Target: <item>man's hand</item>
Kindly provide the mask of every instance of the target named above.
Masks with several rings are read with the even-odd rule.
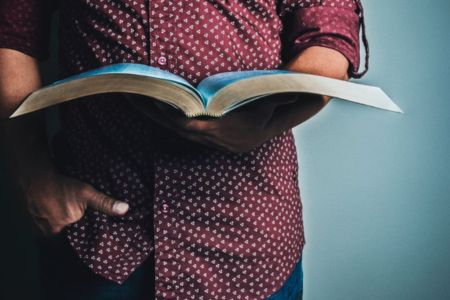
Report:
[[[266,97],[267,99],[248,104],[220,118],[198,119],[185,117],[183,114],[169,106],[156,101],[154,106],[152,105],[145,106],[145,111],[147,115],[160,124],[173,130],[182,137],[217,149],[229,151],[236,153],[247,152],[271,138],[274,131],[271,120],[277,107],[296,101],[297,96],[289,94],[275,96],[278,99],[269,99],[274,97],[272,96]]]
[[[329,102],[330,97],[307,94],[298,95],[287,93],[269,96],[266,102],[262,99],[231,112],[222,117],[205,120],[195,119],[190,119],[168,106],[155,102],[156,107],[147,107],[146,112],[150,117],[162,125],[170,128],[183,137],[212,147],[237,153],[251,150],[277,135],[305,121],[317,113]],[[348,79],[347,72],[349,65],[348,60],[338,51],[322,47],[310,47],[299,54],[297,58],[287,64],[286,69],[293,71],[319,75],[344,80]]]
[[[48,147],[44,116],[42,112],[38,112],[12,119],[6,119],[28,94],[41,86],[37,60],[18,51],[7,49],[0,49],[0,158],[7,163],[10,174],[26,202],[27,208],[36,224],[44,234],[55,234],[59,232],[66,226],[79,220],[83,215],[88,207],[98,210],[113,216],[123,215],[129,207],[126,203],[117,201],[97,191],[92,187],[77,180],[62,176],[55,167]]]
[[[25,200],[26,207],[32,219],[42,234],[47,235],[57,234],[62,231],[64,227],[81,219],[88,208],[94,209],[112,216],[122,216],[128,211],[128,204],[118,201],[98,191],[90,185],[73,178],[67,177],[59,173],[53,162],[47,146],[45,132],[39,119],[44,117],[36,113],[8,120],[0,120],[0,136],[4,144],[0,147],[9,166],[10,172],[19,192],[19,196]]]
[[[37,177],[30,181],[22,188],[26,198],[28,210],[31,215],[34,222],[44,235],[50,235],[59,233],[68,225],[76,222],[82,218],[87,208],[91,208],[107,214],[111,216],[123,216],[127,211],[129,206],[126,203],[118,201],[98,191],[90,185],[84,183],[72,178],[57,174],[44,174],[41,176]]]
[[[202,119],[188,118],[181,113],[168,106],[155,102],[157,108],[147,110],[147,114],[160,124],[173,130],[182,137],[217,149],[237,153],[248,152],[282,132],[291,128],[288,121],[293,119],[293,114],[295,114],[296,121],[305,120],[310,117],[312,111],[318,111],[324,104],[325,100],[310,96],[298,101],[299,96],[292,94],[279,94],[266,97],[267,99],[262,99],[239,108],[219,118]]]

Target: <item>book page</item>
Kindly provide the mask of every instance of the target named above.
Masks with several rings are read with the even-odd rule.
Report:
[[[122,74],[137,75],[156,78],[159,79],[171,81],[188,87],[194,91],[197,90],[191,84],[182,77],[167,71],[151,66],[142,64],[126,63],[120,63],[106,66],[91,70],[78,74],[69,77],[55,82],[49,86],[53,86],[78,79],[86,78],[100,75],[113,74]]]
[[[324,95],[374,107],[395,112],[403,112],[380,88],[321,76],[291,72],[283,74],[277,74],[254,77],[236,81],[218,91],[211,102],[208,107],[210,113],[214,115],[220,115],[237,107],[240,102],[263,95],[272,94],[294,92]]]
[[[277,74],[282,74],[291,73],[291,71],[285,70],[250,70],[248,71],[233,71],[220,73],[212,75],[204,79],[198,84],[197,89],[203,97],[206,103],[205,107],[207,107],[214,96],[223,88],[243,79],[251,78],[257,76]]]

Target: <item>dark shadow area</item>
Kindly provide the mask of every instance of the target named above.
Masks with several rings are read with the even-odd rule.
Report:
[[[9,299],[20,300],[33,300],[38,299],[39,293],[37,259],[38,254],[34,236],[31,230],[31,221],[28,216],[26,211],[24,202],[7,172],[3,156],[0,159],[0,199],[2,215],[1,219],[0,228],[1,243],[0,250],[1,264],[0,281],[0,299],[9,300]],[[42,74],[44,85],[54,81],[57,76],[57,30],[56,25],[59,17],[55,16],[53,20],[52,35],[50,46],[50,50],[51,56],[49,60],[41,64]],[[48,109],[48,123],[49,133],[52,134],[57,130],[57,115],[55,109]]]

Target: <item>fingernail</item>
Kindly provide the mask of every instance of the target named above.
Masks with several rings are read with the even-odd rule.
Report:
[[[126,213],[129,207],[128,203],[122,202],[116,201],[113,206],[113,210],[115,213],[122,214]]]

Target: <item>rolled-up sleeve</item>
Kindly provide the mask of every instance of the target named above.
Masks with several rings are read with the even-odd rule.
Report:
[[[48,52],[51,17],[54,11],[55,7],[54,1],[50,0],[0,0],[0,48],[7,48],[17,50],[33,57],[39,60],[43,60],[47,58],[49,54]]]
[[[348,59],[349,63],[348,77],[359,78],[367,72],[368,64],[368,45],[365,33],[363,8],[360,0],[280,0],[278,6],[279,14],[283,24],[282,41],[283,45],[282,54],[283,61],[287,62],[297,56],[300,52],[309,47],[314,46],[321,46],[331,48],[340,52]],[[363,28],[363,38],[366,51],[366,56],[365,71],[358,73],[360,62],[360,45],[359,36],[361,25]]]

